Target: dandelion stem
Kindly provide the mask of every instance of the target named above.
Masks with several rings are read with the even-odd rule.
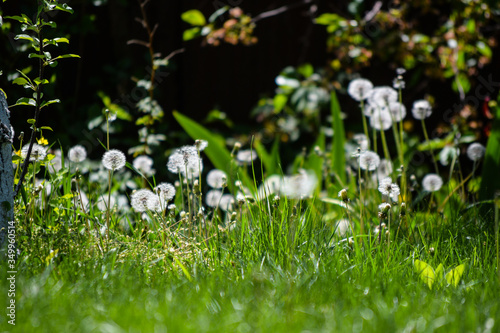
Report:
[[[431,152],[431,155],[435,170],[435,173],[438,174],[439,172],[436,160],[435,161],[434,151],[431,144],[426,128],[424,119],[422,117],[421,122],[424,135],[425,138]]]
[[[364,100],[361,100],[360,109],[361,107],[361,117],[362,117],[364,133],[366,137],[367,141],[367,150],[370,150],[370,141],[368,131],[368,127],[366,117],[364,113]]]

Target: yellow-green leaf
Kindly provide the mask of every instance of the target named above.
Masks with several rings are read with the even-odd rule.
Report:
[[[434,284],[436,277],[434,270],[430,265],[424,262],[419,260],[415,260],[415,268],[420,277],[423,281],[423,282],[427,284],[432,291],[432,285]]]
[[[206,20],[204,16],[199,10],[194,9],[185,12],[181,14],[181,19],[186,22],[194,26],[202,26],[206,24]]]
[[[456,287],[458,284],[464,272],[465,268],[465,264],[462,264],[456,267],[446,274],[446,279],[449,285],[450,284],[451,284]]]

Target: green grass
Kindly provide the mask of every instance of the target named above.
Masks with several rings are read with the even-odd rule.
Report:
[[[393,243],[389,257],[386,245],[374,238],[357,251],[347,241],[335,237],[334,247],[318,241],[329,236],[325,229],[310,236],[292,231],[296,238],[283,236],[273,241],[280,246],[271,247],[271,234],[263,223],[253,226],[252,234],[247,234],[243,243],[255,246],[241,247],[239,228],[207,246],[208,250],[200,251],[202,245],[188,256],[161,250],[149,243],[138,242],[130,238],[115,240],[104,257],[68,242],[56,257],[44,262],[45,251],[36,248],[20,262],[17,284],[17,323],[15,327],[6,324],[4,316],[0,317],[2,330],[14,332],[312,332],[454,332],[500,331],[500,285],[495,266],[495,241],[486,231],[486,225],[470,223],[448,225],[434,229],[433,255],[422,243],[403,240]],[[448,269],[465,262],[467,268],[458,286],[444,286],[430,290],[415,271],[413,261],[418,258],[436,267],[440,262]],[[6,276],[2,273],[2,294],[6,294]],[[280,232],[290,231],[289,225],[275,228]],[[312,243],[306,251],[301,241]],[[287,203],[281,211],[286,213]]]

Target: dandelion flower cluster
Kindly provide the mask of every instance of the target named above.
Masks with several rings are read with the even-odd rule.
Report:
[[[422,181],[422,185],[425,191],[432,192],[438,191],[442,186],[443,185],[443,181],[441,177],[439,175],[435,174],[429,174],[424,177]]]
[[[116,149],[111,149],[104,154],[102,159],[102,163],[105,168],[109,170],[116,171],[121,169],[125,166],[126,162],[126,158],[124,154],[120,151]]]
[[[486,149],[482,144],[478,143],[472,143],[467,149],[467,155],[469,159],[473,161],[477,161],[482,158],[485,153]]]
[[[76,145],[70,149],[68,155],[69,158],[71,162],[75,163],[79,163],[85,160],[87,156],[87,154],[86,150],[83,146],[79,145]]]

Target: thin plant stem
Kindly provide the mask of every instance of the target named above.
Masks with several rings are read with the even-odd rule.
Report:
[[[366,117],[364,113],[364,100],[361,100],[360,109],[361,107],[361,117],[362,117],[364,133],[366,137],[367,141],[367,150],[370,150],[370,141],[368,131],[368,127]]]
[[[424,135],[424,136],[431,152],[431,155],[435,170],[435,173],[438,174],[439,172],[436,160],[435,159],[434,151],[431,144],[426,128],[425,122],[423,118],[422,117],[421,122]]]

